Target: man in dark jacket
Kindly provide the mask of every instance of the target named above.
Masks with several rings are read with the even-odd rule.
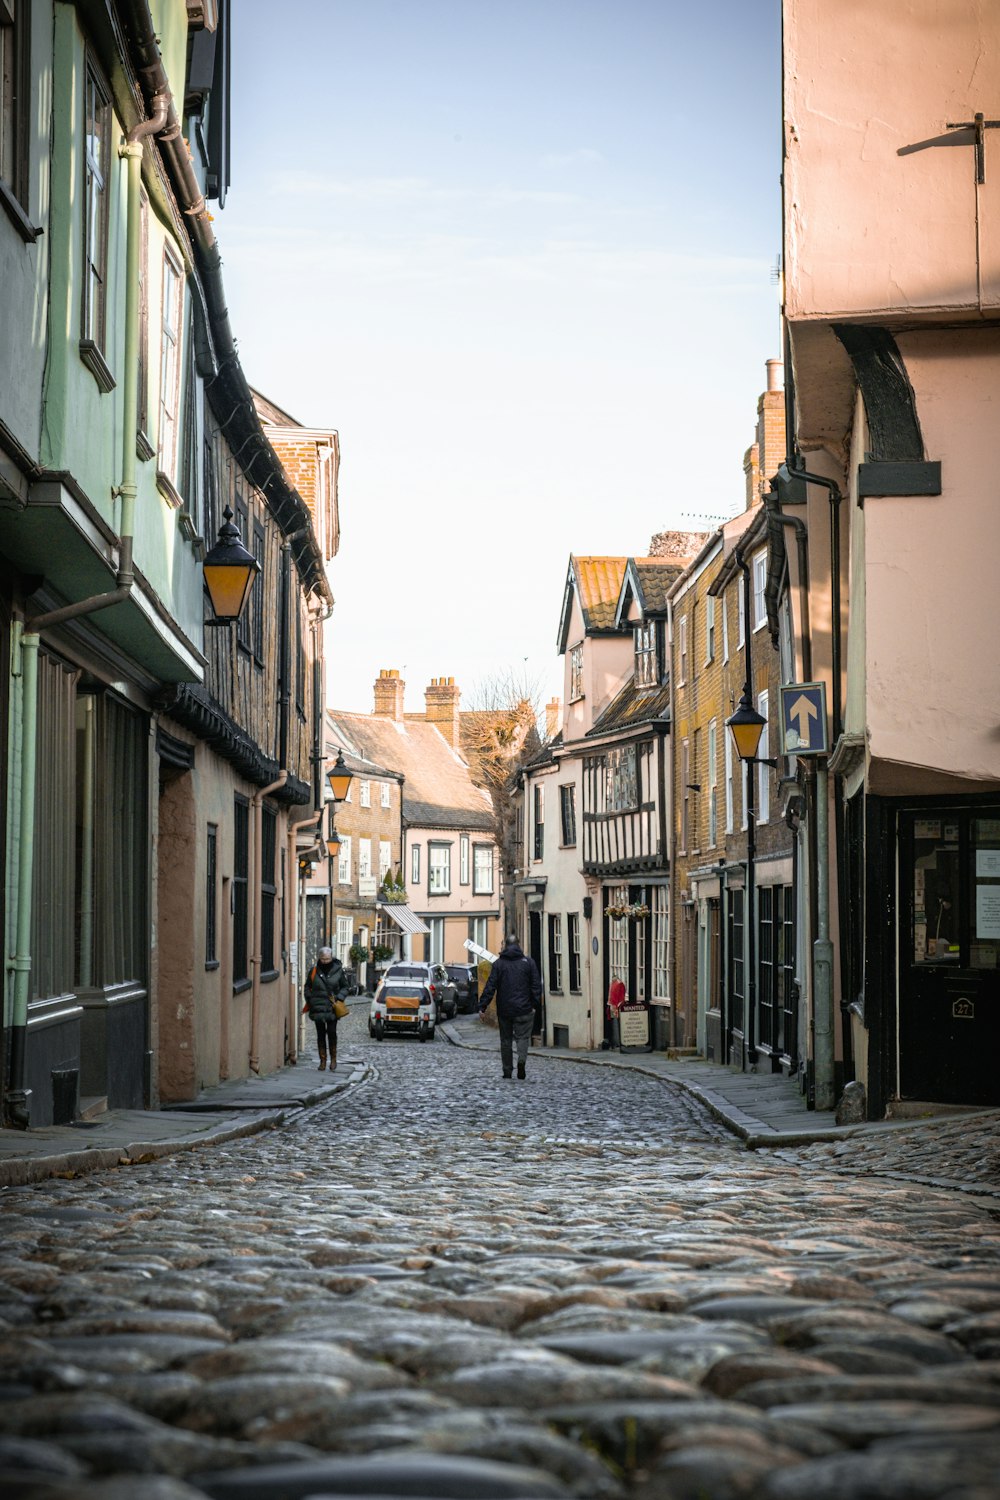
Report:
[[[326,1070],[329,1045],[329,1071],[335,1071],[337,1064],[337,1018],[333,1002],[338,999],[346,1000],[348,981],[342,964],[329,947],[319,949],[318,962],[309,970],[304,988],[305,1009],[316,1026],[319,1055],[319,1071]]]
[[[534,1025],[535,1012],[541,1001],[542,990],[540,974],[534,960],[525,955],[515,934],[506,938],[503,951],[493,965],[479,1002],[479,1013],[482,1018],[495,994],[498,1020],[503,1078],[513,1077],[513,1042],[517,1043],[517,1077],[524,1080],[527,1054]]]

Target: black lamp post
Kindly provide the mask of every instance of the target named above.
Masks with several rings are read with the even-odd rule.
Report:
[[[739,549],[735,557],[743,572],[746,680],[739,705],[727,721],[739,758],[746,768],[747,864],[746,888],[747,966],[744,1030],[746,1060],[752,1068],[756,1066],[756,1014],[757,996],[755,890],[756,814],[754,802],[754,769],[759,763],[775,767],[777,760],[757,757],[757,751],[767,720],[753,707],[751,648],[752,617],[750,569]]]
[[[261,570],[258,562],[243,545],[239,532],[232,519],[233,513],[228,504],[224,511],[224,519],[216,542],[205,557],[203,566],[204,582],[212,606],[215,623],[225,624],[239,619],[248,601],[256,576]]]

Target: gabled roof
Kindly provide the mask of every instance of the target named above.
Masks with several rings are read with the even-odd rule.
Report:
[[[329,716],[335,732],[340,732],[364,759],[400,771],[404,777],[402,804],[404,822],[411,826],[466,829],[491,833],[493,826],[492,804],[487,794],[473,785],[467,762],[448,743],[435,725],[407,718],[400,722],[380,715],[343,712],[331,708]]]
[[[630,600],[634,597],[643,618],[665,616],[667,612],[668,595],[671,587],[684,571],[685,564],[679,561],[669,562],[656,557],[629,558],[625,571],[616,607],[615,622],[619,629],[626,628]]]
[[[585,738],[598,738],[614,730],[638,726],[655,721],[664,722],[669,719],[670,695],[669,683],[652,688],[638,687],[635,683],[634,678],[630,678],[595,722]]]
[[[559,625],[557,648],[558,654],[564,654],[568,644],[568,633],[574,595],[579,603],[586,635],[615,634],[621,632],[615,621],[617,603],[628,557],[600,557],[571,555],[565,587]]]
[[[253,401],[259,417],[264,424],[279,427],[301,428],[303,424],[279,407],[271,400],[251,385],[250,389]]]

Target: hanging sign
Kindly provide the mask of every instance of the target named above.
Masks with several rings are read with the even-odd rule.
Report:
[[[825,755],[829,753],[825,682],[813,683],[785,684],[780,687],[782,752],[789,755]]]

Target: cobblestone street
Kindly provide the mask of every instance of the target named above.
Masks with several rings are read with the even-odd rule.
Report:
[[[255,1138],[112,1171],[7,1190],[2,1199],[4,1400],[0,1406],[0,1494],[41,1500],[338,1497],[640,1497],[645,1500],[995,1500],[1000,1462],[1000,1207],[996,1198],[917,1181],[961,1171],[963,1124],[947,1125],[930,1167],[922,1132],[769,1153],[748,1153],[681,1088],[636,1072],[530,1058],[527,1081],[501,1081],[497,1053],[405,1041],[369,1042],[360,1007],[342,1027],[341,1056],[365,1060],[369,1075],[351,1091]]]

